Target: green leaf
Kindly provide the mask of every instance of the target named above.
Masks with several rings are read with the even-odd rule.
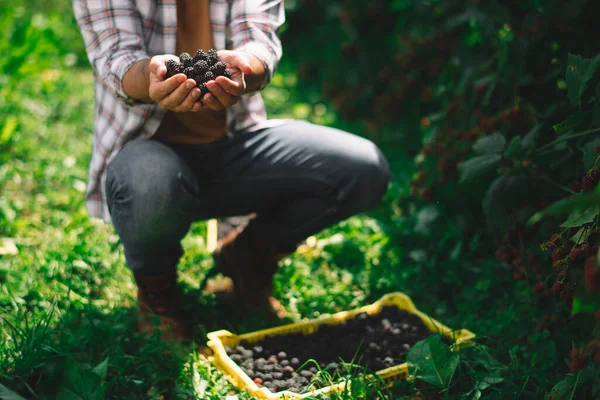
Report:
[[[522,141],[520,136],[515,136],[510,142],[504,154],[505,157],[511,158],[516,156],[520,154],[523,150]]]
[[[522,146],[527,149],[533,148],[535,145],[538,137],[541,131],[541,127],[540,125],[536,125],[526,134],[525,135],[522,141]]]
[[[577,209],[572,211],[567,219],[561,226],[562,227],[572,228],[579,227],[583,225],[594,221],[600,210],[598,205],[583,209]]]
[[[58,398],[72,400],[90,400],[103,399],[104,397],[107,385],[99,375],[105,373],[104,369],[107,368],[107,359],[92,370],[89,366],[70,360],[65,363],[63,380],[62,385],[59,390],[59,394]]]
[[[566,214],[576,210],[583,210],[595,206],[600,203],[600,194],[596,193],[591,194],[581,194],[573,197],[560,200],[554,203],[542,211],[535,214],[529,219],[528,224],[532,225],[536,223],[546,216]]]
[[[569,239],[572,241],[576,244],[578,244],[582,243],[587,240],[588,237],[590,236],[591,230],[586,228],[581,228]]]
[[[497,133],[478,139],[477,141],[473,146],[473,150],[477,153],[482,155],[491,154],[497,154],[501,153],[504,149],[506,145],[506,140],[502,134]]]
[[[568,97],[573,106],[579,106],[580,102],[579,93],[583,77],[590,63],[590,59],[584,59],[580,56],[569,53],[568,55],[567,66],[565,77],[567,83]]]
[[[580,86],[578,95],[579,99],[579,107],[582,108],[589,104],[591,97],[595,95],[595,91],[596,87],[600,81],[600,53],[591,61],[582,78]]]
[[[105,380],[106,378],[108,367],[108,358],[109,360],[108,356],[104,361],[97,365],[92,371],[94,373],[102,380]]]
[[[571,395],[575,384],[575,377],[571,375],[567,375],[564,379],[556,384],[552,389],[550,393],[550,398],[553,400],[567,400],[571,399]]]
[[[11,139],[18,126],[18,120],[15,116],[11,115],[6,118],[6,119],[2,128],[0,132],[0,145],[7,144]]]
[[[568,133],[580,127],[583,123],[589,119],[591,115],[591,111],[578,111],[570,116],[564,121],[560,123],[553,126],[553,128],[558,135]]]
[[[489,279],[481,279],[477,281],[475,285],[475,289],[484,291],[488,290],[491,284],[491,280]]]
[[[581,283],[583,284],[578,285],[576,293],[573,301],[571,313],[572,316],[581,313],[587,313],[592,314],[596,312],[600,307],[600,292],[588,293],[585,288],[585,284]]]
[[[491,171],[499,165],[502,157],[498,154],[492,154],[488,155],[484,155],[475,157],[459,164],[458,168],[460,176],[460,183],[469,182]]]
[[[26,399],[9,389],[5,386],[1,384],[0,385],[0,399],[3,400],[26,400]]]
[[[451,352],[447,345],[442,343],[439,336],[435,335],[417,343],[411,349],[407,355],[407,360],[409,364],[409,369],[413,370],[413,374],[418,378],[428,383],[437,387],[447,387],[452,378],[459,361],[459,356]]]
[[[599,155],[596,151],[596,147],[600,145],[600,138],[597,138],[585,144],[582,149],[583,153],[583,162],[585,170],[589,170],[593,168],[597,159]]]

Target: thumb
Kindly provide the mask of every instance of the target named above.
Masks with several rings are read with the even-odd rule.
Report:
[[[241,57],[243,56],[236,55],[235,59],[234,60],[234,66],[238,68],[245,74],[251,74],[253,71],[253,69],[248,61],[246,57]]]

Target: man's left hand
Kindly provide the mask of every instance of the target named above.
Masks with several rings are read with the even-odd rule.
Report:
[[[202,102],[213,110],[217,111],[230,106],[236,103],[241,95],[245,93],[246,87],[245,74],[251,74],[253,71],[250,58],[252,56],[246,53],[227,50],[218,51],[218,59],[226,64],[227,68],[231,71],[231,80],[224,76],[220,76],[205,83],[210,92],[203,97]]]

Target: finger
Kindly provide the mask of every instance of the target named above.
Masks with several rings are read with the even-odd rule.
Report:
[[[234,104],[238,101],[236,97],[229,93],[218,84],[214,81],[209,81],[206,85],[207,87],[214,96],[216,96],[217,100],[226,107]]]
[[[239,96],[243,93],[243,89],[241,84],[225,77],[224,76],[220,76],[215,79],[215,82],[218,84],[225,90],[229,93],[235,96]]]
[[[159,104],[163,109],[170,109],[180,111],[178,108],[185,99],[190,92],[196,85],[195,80],[189,79],[183,83],[176,89],[170,94],[163,99]],[[185,111],[189,111],[189,109]]]
[[[193,112],[197,112],[202,110],[204,107],[201,101],[196,101],[191,111]]]
[[[201,93],[199,89],[194,87],[187,95],[183,101],[180,104],[174,111],[179,111],[186,112],[193,111],[194,106],[196,102],[199,98]]]
[[[163,78],[167,71],[166,65],[165,64],[167,60],[167,58],[162,56],[156,56],[151,59],[149,66],[149,69],[151,73],[156,75]]]
[[[159,78],[154,78],[151,83],[149,92],[151,98],[158,102],[162,101],[166,97],[170,94],[186,81],[186,78],[184,74],[178,74],[163,81],[160,81]]]
[[[209,93],[205,95],[203,99],[203,103],[207,106],[216,111],[222,110],[224,107],[217,99],[212,93]]]

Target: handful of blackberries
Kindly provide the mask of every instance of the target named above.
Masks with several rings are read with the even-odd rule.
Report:
[[[212,80],[219,76],[224,76],[231,79],[231,71],[226,68],[226,64],[217,60],[217,51],[212,49],[207,52],[199,49],[192,58],[189,53],[183,53],[179,56],[180,62],[173,60],[168,60],[166,63],[167,71],[165,79],[180,73],[185,74],[188,79],[195,79],[197,87],[201,90],[201,96],[209,92],[205,82]]]

